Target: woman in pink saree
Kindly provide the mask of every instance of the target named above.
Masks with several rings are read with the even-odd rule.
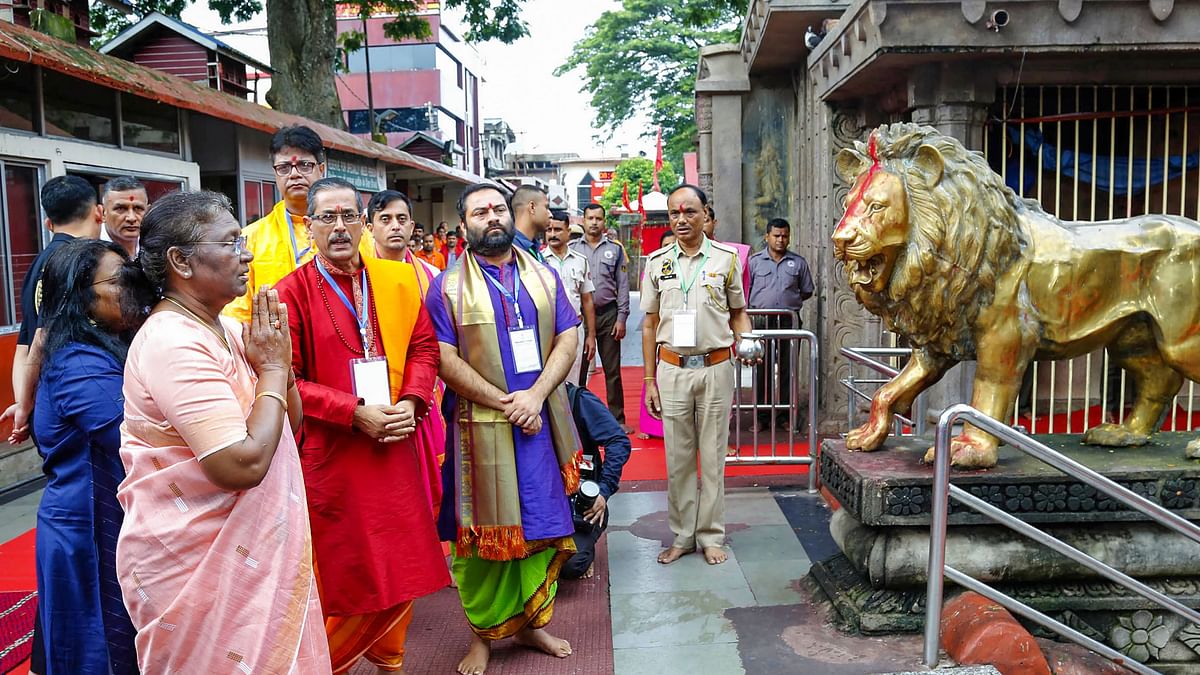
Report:
[[[245,292],[250,256],[225,196],[210,192],[174,193],[156,202],[143,219],[139,261],[146,280],[160,299],[130,347],[125,373],[121,458],[128,474],[117,493],[126,514],[117,547],[117,569],[126,605],[135,628],[139,668],[146,673],[330,673],[328,648],[314,576],[306,498],[294,433],[301,421],[302,405],[292,377],[287,312],[273,291],[262,290],[254,297],[252,323],[244,327],[219,315],[225,304]]]

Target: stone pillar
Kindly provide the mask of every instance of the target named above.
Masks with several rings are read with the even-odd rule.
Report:
[[[958,139],[969,149],[982,151],[984,130],[989,108],[994,101],[998,85],[994,71],[973,64],[956,62],[921,66],[910,73],[907,90],[908,104],[913,122],[933,126],[941,132]],[[946,407],[961,402],[970,403],[976,364],[972,361],[955,366],[943,379],[924,394],[928,418],[935,420]]]
[[[718,220],[717,239],[738,241],[742,240],[742,97],[751,88],[739,45],[719,44],[701,48],[696,85],[697,123],[700,130],[700,146],[698,150],[698,169],[701,185],[712,201]]]

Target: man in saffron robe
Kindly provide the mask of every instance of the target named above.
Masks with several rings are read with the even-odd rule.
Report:
[[[515,228],[506,198],[490,183],[467,186],[457,204],[470,247],[458,265],[436,278],[426,301],[441,349],[440,373],[449,388],[443,414],[454,423],[449,427],[439,531],[444,540],[455,541],[452,569],[473,635],[469,650],[457,668],[464,675],[477,675],[487,668],[491,642],[506,638],[561,658],[571,654],[571,645],[542,629],[550,621],[560,568],[574,551],[572,518],[567,496],[577,490],[579,473],[574,459],[579,446],[563,383],[575,355],[579,320],[556,273],[513,244]]]
[[[363,655],[384,672],[402,669],[406,631],[412,616],[412,601],[446,586],[449,581],[413,440],[416,426],[430,409],[439,356],[437,342],[410,267],[362,256],[359,247],[363,224],[357,190],[345,180],[329,178],[316,181],[310,189],[306,222],[317,256],[274,285],[282,301],[289,303],[294,372],[305,409],[301,454],[309,507],[317,575],[334,673],[345,673]]]
[[[411,216],[411,202],[405,193],[392,190],[383,190],[373,195],[367,206],[366,226],[371,232],[375,255],[381,259],[394,261],[412,269],[423,302],[434,279],[441,271],[411,253],[409,242],[414,222]],[[444,385],[437,379],[434,386],[434,404],[426,415],[418,424],[414,440],[434,515],[439,507],[442,493],[440,471],[445,445],[445,421],[439,408],[443,400]]]
[[[276,189],[281,198],[269,213],[243,229],[247,248],[252,254],[246,293],[229,304],[223,313],[246,325],[250,321],[251,299],[262,285],[271,286],[311,259],[315,252],[303,222],[307,207],[307,196],[310,186],[325,175],[326,167],[324,145],[317,133],[307,126],[295,125],[280,129],[272,138],[269,149],[276,178]],[[364,246],[363,255],[370,256],[371,246]]]

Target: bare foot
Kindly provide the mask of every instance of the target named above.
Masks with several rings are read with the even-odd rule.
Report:
[[[542,629],[526,629],[517,633],[513,638],[515,643],[527,647],[538,650],[555,657],[562,658],[569,656],[572,652],[570,644],[565,640],[553,636]]]
[[[477,635],[472,634],[471,643],[467,653],[458,665],[457,672],[461,675],[482,675],[487,667],[490,655],[490,643],[484,640]]]
[[[583,576],[583,578],[589,579],[594,577],[594,563],[592,563],[587,570]]]
[[[660,564],[668,565],[678,560],[683,556],[693,552],[693,550],[672,546],[659,553],[657,560]]]
[[[704,547],[703,551],[706,562],[711,565],[717,565],[726,562],[727,556],[721,547]]]

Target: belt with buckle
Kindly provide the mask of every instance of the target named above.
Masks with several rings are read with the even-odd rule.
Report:
[[[731,359],[731,352],[729,348],[720,348],[703,354],[689,355],[680,354],[660,345],[658,356],[664,362],[685,369],[697,369],[718,364]]]

